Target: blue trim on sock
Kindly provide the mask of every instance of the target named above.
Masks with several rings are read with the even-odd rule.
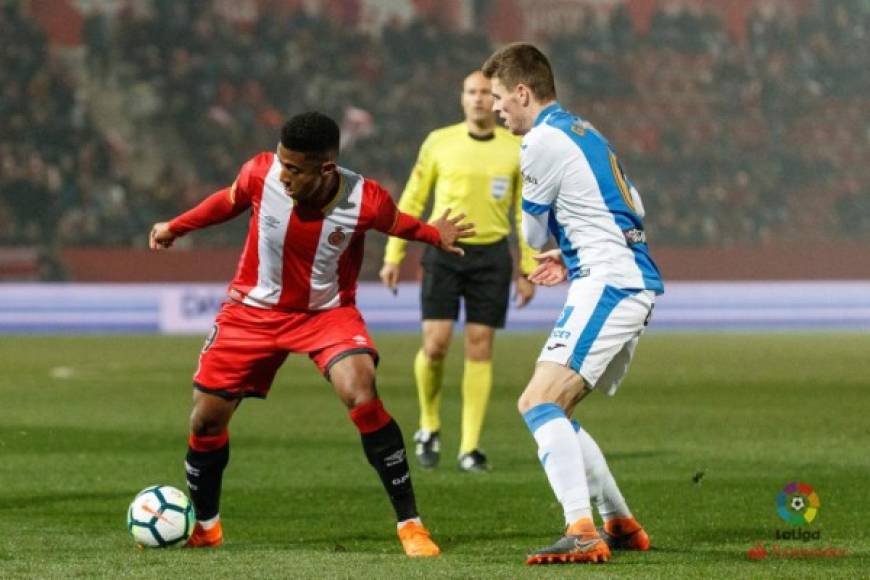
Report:
[[[531,433],[535,433],[537,429],[552,420],[561,418],[568,419],[560,406],[554,403],[545,403],[534,406],[522,415]]]
[[[578,420],[576,419],[571,419],[571,423],[575,431],[575,432],[579,432],[581,428],[581,426]]]

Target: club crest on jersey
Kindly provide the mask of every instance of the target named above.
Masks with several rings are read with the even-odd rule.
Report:
[[[340,246],[345,240],[347,236],[343,230],[342,226],[336,226],[336,229],[329,235],[327,239],[328,243],[334,246]]]

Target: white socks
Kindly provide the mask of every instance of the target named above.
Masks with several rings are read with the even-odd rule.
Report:
[[[421,521],[420,517],[415,517],[410,519],[401,521],[397,523],[397,529],[401,528],[405,525],[412,522],[417,524],[422,525],[422,521]]]
[[[220,519],[219,514],[207,520],[197,521],[203,529],[207,530],[212,528],[219,523]]]
[[[538,445],[538,455],[556,497],[562,505],[567,526],[581,518],[592,518],[589,491],[584,463],[584,455],[573,426],[559,406],[553,403],[544,403],[529,409],[523,416]]]
[[[585,469],[585,473],[591,498],[596,504],[600,515],[605,520],[617,517],[621,518],[632,517],[628,507],[608,467],[605,459],[599,447],[592,437],[574,420],[572,425],[576,431],[576,439],[581,447]]]

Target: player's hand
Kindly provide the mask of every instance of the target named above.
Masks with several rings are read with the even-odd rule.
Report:
[[[539,264],[528,276],[529,281],[536,285],[549,286],[553,286],[559,284],[567,279],[568,270],[562,259],[561,250],[555,249],[532,256]]]
[[[379,273],[379,277],[383,284],[395,295],[397,294],[397,284],[399,279],[400,265],[385,262],[382,267]]]
[[[474,236],[476,232],[474,230],[474,224],[469,222],[464,223],[460,223],[466,217],[463,212],[452,218],[449,217],[451,209],[446,209],[441,217],[431,223],[439,232],[441,239],[441,244],[440,248],[444,251],[462,256],[465,252],[454,244],[457,240]]]
[[[535,293],[535,286],[524,274],[517,277],[513,299],[514,298],[517,308],[523,308],[531,301]]]
[[[160,250],[170,248],[178,236],[170,230],[168,222],[160,222],[154,224],[150,232],[149,241],[149,247],[153,250]]]

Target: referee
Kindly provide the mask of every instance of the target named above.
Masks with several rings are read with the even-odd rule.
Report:
[[[468,221],[474,223],[477,234],[463,242],[464,258],[426,249],[422,261],[424,272],[421,292],[423,345],[413,361],[421,413],[420,429],[415,435],[417,458],[422,467],[435,468],[440,458],[440,400],[444,363],[462,298],[465,306],[465,359],[462,386],[462,433],[458,462],[459,469],[469,472],[485,471],[489,468],[486,457],[479,448],[479,440],[492,385],[492,354],[495,329],[504,327],[509,298],[513,267],[508,241],[511,212],[518,227],[521,217],[519,155],[520,140],[496,124],[490,82],[479,70],[464,79],[461,99],[466,121],[430,132],[421,147],[416,164],[398,204],[401,210],[418,218],[425,210],[430,194],[434,190],[432,216],[438,216],[447,208],[466,215]],[[387,287],[394,289],[398,281],[400,264],[405,255],[406,241],[391,236],[387,244],[380,278]],[[536,267],[531,249],[520,238],[521,274],[517,279],[515,297],[518,307],[524,307],[534,296],[534,287],[524,276]]]

